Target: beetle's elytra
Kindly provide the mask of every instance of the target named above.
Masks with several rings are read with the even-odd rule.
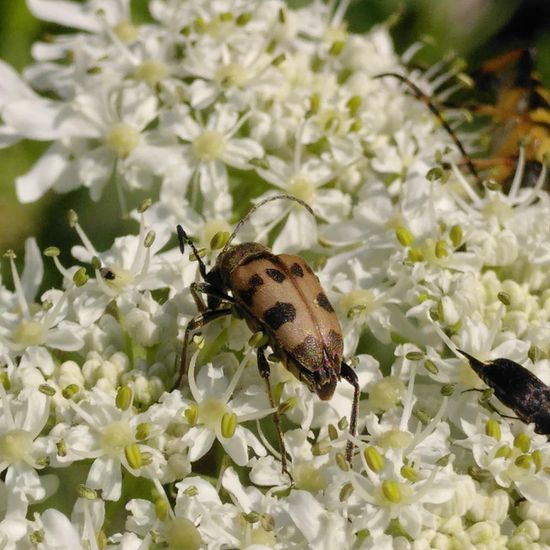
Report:
[[[496,397],[506,406],[513,410],[524,423],[534,423],[536,433],[550,435],[550,387],[526,368],[511,360],[500,358],[485,363],[461,350],[457,350],[467,358],[471,367],[486,384],[493,390]]]
[[[208,272],[193,243],[180,225],[177,229],[182,254],[186,243],[190,245],[199,263],[199,269],[203,282],[191,285],[191,291],[200,313],[188,323],[185,332],[178,386],[185,375],[187,348],[191,333],[211,321],[234,311],[245,319],[252,331],[261,331],[268,340],[257,349],[258,365],[261,376],[266,380],[270,403],[275,409],[269,378],[269,365],[264,353],[268,344],[285,367],[323,400],[330,400],[338,382],[342,377],[355,387],[350,419],[350,433],[355,436],[360,388],[355,371],[343,361],[343,341],[341,325],[317,277],[304,259],[297,255],[274,254],[264,245],[254,242],[232,245],[231,242],[242,225],[255,210],[267,202],[282,199],[296,201],[313,213],[310,207],[300,199],[287,195],[278,195],[260,202],[240,221],[217,258],[214,267]],[[281,449],[283,470],[287,471],[284,445],[278,414],[274,413]],[[354,446],[349,440],[346,451],[346,458],[351,461]],[[206,294],[206,305],[199,293]]]

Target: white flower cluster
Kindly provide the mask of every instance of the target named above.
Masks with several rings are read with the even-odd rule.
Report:
[[[54,246],[43,251],[60,272],[64,284],[40,294],[44,263],[34,239],[26,243],[25,268],[20,275],[9,252],[14,289],[0,286],[0,549],[199,549],[314,549],[550,548],[550,443],[530,425],[498,415],[505,407],[468,389],[485,387],[456,350],[462,349],[483,361],[503,357],[519,362],[550,384],[550,200],[543,188],[545,168],[535,188],[522,188],[523,157],[509,192],[472,187],[456,167],[447,172],[440,163],[459,160],[450,140],[422,103],[406,93],[397,80],[372,78],[382,72],[405,72],[383,27],[363,36],[347,32],[343,19],[348,3],[315,1],[296,11],[280,0],[149,0],[150,24],[132,24],[128,0],[26,0],[34,15],[77,31],[34,45],[35,63],[20,77],[7,64],[0,63],[0,142],[6,147],[24,138],[52,142],[32,170],[16,181],[19,200],[34,201],[50,188],[62,193],[84,185],[96,201],[107,184],[117,186],[123,212],[133,190],[149,190],[154,198],[131,213],[139,223],[138,235],[117,236],[111,249],[98,252],[73,211],[68,220],[83,244],[72,251],[78,265],[64,267]],[[238,237],[270,244],[276,252],[298,251],[310,259],[342,323],[346,356],[356,370],[362,391],[353,464],[345,461],[352,387],[343,380],[330,401],[321,401],[277,362],[271,362],[271,385],[282,417],[290,478],[283,472],[269,402],[245,321],[230,315],[206,325],[190,344],[186,387],[175,388],[184,328],[197,313],[189,288],[199,278],[197,263],[174,247],[174,226],[180,222],[211,266],[219,250],[219,241],[251,204],[284,191],[310,204],[316,218],[294,201],[275,201],[258,208]],[[433,89],[449,86],[454,72],[444,63],[415,78]]]

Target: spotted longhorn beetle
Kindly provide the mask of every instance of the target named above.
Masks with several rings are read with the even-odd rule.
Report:
[[[534,423],[536,433],[550,435],[550,387],[526,368],[515,362],[504,358],[500,358],[487,362],[480,361],[471,355],[459,349],[458,351],[467,358],[471,367],[486,384],[493,390],[495,395],[503,404],[511,409],[516,413],[520,420],[526,423]]]
[[[354,387],[354,393],[349,428],[351,435],[355,436],[360,389],[356,373],[343,359],[343,339],[341,325],[317,277],[304,259],[297,255],[273,254],[269,248],[257,242],[249,242],[235,245],[231,244],[240,228],[259,207],[273,200],[291,200],[299,203],[313,215],[312,209],[304,201],[289,195],[277,195],[259,202],[240,220],[216,259],[214,267],[208,271],[195,246],[181,226],[177,226],[180,249],[183,255],[185,243],[190,246],[197,260],[203,282],[192,283],[190,290],[199,312],[186,326],[177,386],[181,385],[187,370],[187,350],[192,332],[216,319],[234,313],[245,319],[252,332],[261,331],[266,337],[257,350],[257,362],[260,374],[265,381],[280,444],[282,468],[286,474],[286,453],[278,413],[274,401],[269,377],[270,369],[265,353],[268,344],[286,368],[322,400],[329,400],[334,393],[337,382],[343,377]],[[346,460],[351,463],[354,445],[350,439],[346,449]],[[207,303],[203,301],[201,293],[206,295]]]

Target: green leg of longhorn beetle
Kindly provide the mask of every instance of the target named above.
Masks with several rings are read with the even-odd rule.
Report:
[[[351,413],[350,416],[350,434],[355,437],[356,436],[357,424],[358,408],[360,393],[360,388],[357,375],[355,371],[350,366],[343,361],[341,364],[341,376],[354,387],[354,393]],[[354,445],[352,441],[348,441],[346,449],[346,460],[351,464],[354,449]]]
[[[191,319],[187,325],[185,330],[182,348],[179,371],[175,386],[176,388],[181,386],[182,381],[187,373],[187,350],[191,333],[195,330],[203,327],[210,322],[225,315],[230,315],[234,309],[230,307],[213,310],[207,310]]]
[[[270,405],[274,410],[273,417],[274,422],[278,436],[281,455],[282,472],[288,475],[291,480],[293,480],[292,476],[287,468],[286,455],[286,448],[284,442],[283,435],[280,423],[280,417],[277,406],[274,402],[270,380],[270,369],[269,364],[265,356],[265,347],[259,347],[257,351],[257,358],[258,368],[261,376],[266,381],[267,389]]]

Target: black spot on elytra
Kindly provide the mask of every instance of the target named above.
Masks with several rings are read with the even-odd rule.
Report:
[[[282,283],[286,278],[285,274],[281,271],[277,269],[269,268],[266,269],[266,274],[273,280],[278,283]]]
[[[264,284],[264,282],[260,275],[255,274],[250,277],[248,281],[249,287],[246,289],[238,291],[238,295],[241,301],[243,301],[247,306],[252,306],[253,301],[253,297],[256,292],[258,287]]]
[[[317,295],[317,304],[324,309],[329,312],[334,312],[334,310],[327,297],[323,292],[322,292]]]
[[[263,315],[264,321],[274,330],[276,330],[286,323],[294,321],[296,317],[296,309],[291,303],[283,302],[277,302],[275,305],[265,311]]]
[[[301,266],[297,263],[293,263],[290,269],[291,274],[297,277],[302,277],[304,276],[304,272]]]

